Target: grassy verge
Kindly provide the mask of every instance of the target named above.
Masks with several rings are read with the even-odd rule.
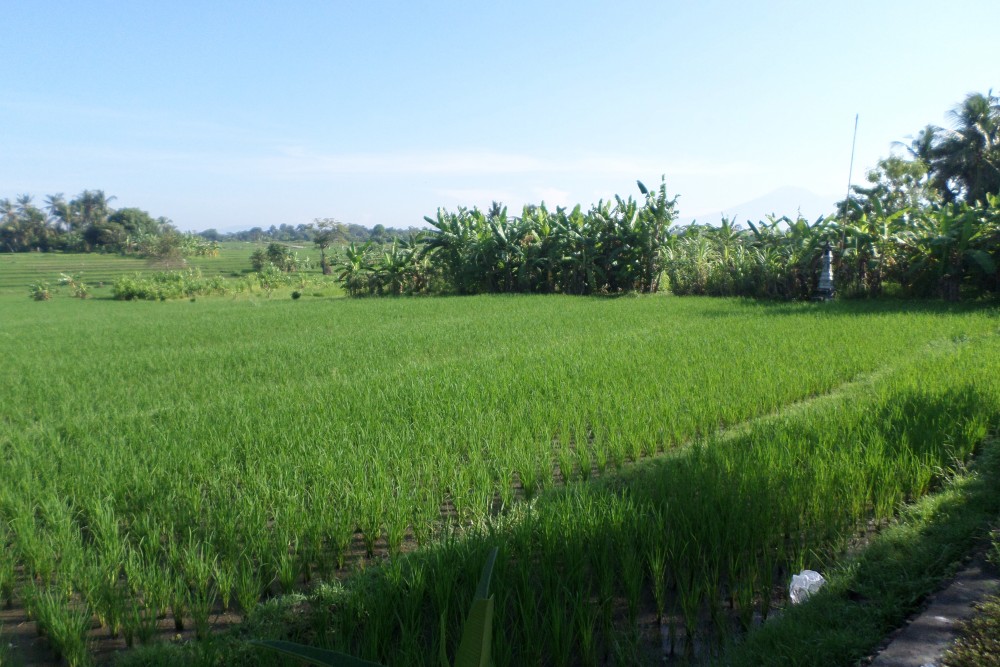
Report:
[[[805,605],[788,608],[784,614],[745,638],[727,652],[724,662],[729,665],[851,665],[872,652],[888,632],[900,626],[944,580],[955,572],[962,559],[977,547],[1000,512],[1000,443],[994,438],[983,445],[974,465],[951,478],[941,492],[924,498],[903,511],[895,525],[879,535],[867,549],[828,574],[828,585]]]

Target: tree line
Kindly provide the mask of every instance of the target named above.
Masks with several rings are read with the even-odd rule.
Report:
[[[790,298],[807,298],[815,287],[822,251],[829,244],[833,252],[837,291],[846,296],[879,296],[889,289],[902,295],[926,297],[937,296],[948,300],[998,293],[1000,248],[1000,100],[991,93],[972,93],[949,113],[953,127],[926,126],[906,143],[895,143],[903,152],[883,159],[867,175],[865,184],[853,186],[848,197],[837,204],[836,216],[811,222],[802,219],[772,218],[743,228],[724,219],[718,227],[697,224],[675,230],[664,249],[670,286],[675,293]]]
[[[211,241],[237,241],[258,243],[265,242],[280,242],[284,243],[303,242],[311,242],[316,234],[326,229],[332,233],[335,244],[362,243],[370,241],[374,243],[384,243],[403,238],[417,232],[420,228],[412,227],[406,229],[389,227],[377,224],[370,228],[354,223],[344,223],[331,218],[317,218],[314,222],[294,225],[283,223],[277,226],[273,225],[266,229],[258,226],[245,230],[229,232],[220,232],[212,228],[196,233],[201,237]]]
[[[179,232],[167,217],[153,218],[147,211],[132,207],[117,209],[111,207],[112,198],[101,190],[85,190],[69,201],[63,194],[48,195],[43,206],[36,205],[31,195],[19,195],[12,202],[9,198],[0,199],[0,252],[55,252],[106,252],[165,258],[172,256],[218,254],[218,244],[193,235]]]
[[[613,201],[602,201],[585,211],[580,207],[550,210],[543,204],[525,206],[519,216],[509,215],[507,208],[495,202],[489,211],[461,208],[452,213],[440,208],[436,217],[424,219],[433,229],[387,244],[349,244],[337,262],[337,276],[350,296],[434,293],[454,293],[465,294],[514,292],[583,294],[658,291],[663,268],[661,248],[669,234],[669,226],[676,216],[676,197],[667,197],[665,182],[655,191],[638,183],[643,199],[615,197]]]
[[[950,113],[954,127],[927,126],[903,147],[905,153],[884,158],[837,208],[835,215],[812,222],[801,218],[773,217],[744,227],[724,218],[719,225],[674,225],[677,198],[667,198],[664,184],[655,193],[638,184],[644,200],[622,199],[599,203],[588,210],[525,206],[520,216],[509,215],[506,207],[496,203],[486,212],[477,209],[439,210],[435,218],[425,218],[431,229],[388,244],[350,243],[335,263],[336,274],[348,293],[355,296],[436,293],[556,292],[574,294],[649,292],[665,288],[675,293],[793,299],[809,297],[817,286],[822,254],[828,246],[833,254],[837,291],[844,296],[880,296],[888,289],[901,295],[948,298],[997,294],[1000,259],[1000,103],[991,93],[970,95]]]
[[[218,254],[219,243],[226,241],[271,242],[310,242],[320,233],[327,235],[333,244],[364,243],[384,243],[413,234],[417,228],[399,229],[378,224],[370,229],[361,225],[340,222],[332,218],[323,218],[307,224],[270,226],[267,230],[259,227],[233,232],[221,232],[211,229],[195,233],[183,233],[166,217],[153,218],[147,211],[132,207],[114,209],[111,204],[115,197],[106,195],[103,190],[85,190],[70,200],[61,193],[47,196],[42,205],[36,204],[33,196],[26,194],[0,199],[0,252],[106,252],[160,257],[172,254],[191,255]]]

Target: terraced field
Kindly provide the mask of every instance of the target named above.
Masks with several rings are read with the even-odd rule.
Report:
[[[250,255],[256,249],[265,245],[239,242],[223,242],[219,257],[193,257],[186,259],[184,264],[158,262],[115,254],[81,253],[66,254],[60,253],[0,253],[0,294],[27,294],[29,285],[44,282],[54,286],[58,281],[60,274],[80,275],[85,282],[96,288],[95,296],[108,295],[107,289],[117,277],[128,274],[186,267],[198,268],[207,276],[226,276],[240,275],[251,270]],[[311,244],[303,245],[295,244],[289,247],[301,257],[310,259],[313,267],[308,273],[318,273],[319,254]]]

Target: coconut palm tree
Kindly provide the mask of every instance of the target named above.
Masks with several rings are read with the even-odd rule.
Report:
[[[987,194],[1000,194],[1000,100],[990,92],[985,95],[977,93],[971,94],[949,113],[956,127],[952,130],[936,128],[929,151],[929,162],[934,182],[941,191],[946,202],[960,201],[985,203]],[[922,143],[919,150],[925,150]]]

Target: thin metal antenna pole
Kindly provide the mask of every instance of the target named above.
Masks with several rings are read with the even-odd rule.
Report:
[[[855,154],[856,140],[859,114],[856,114],[853,138],[852,141],[852,149],[849,170],[847,189],[847,193],[845,198],[843,215],[846,220],[850,198],[851,184],[853,172],[853,165]]]

